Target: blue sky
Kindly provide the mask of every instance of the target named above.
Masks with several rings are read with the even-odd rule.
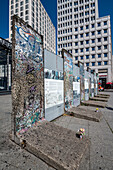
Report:
[[[9,19],[8,15],[9,11],[8,5],[9,7],[9,0],[0,0],[0,37],[7,38],[8,38],[9,31],[8,29],[9,23]],[[113,0],[98,0],[99,6],[99,15],[100,17],[108,15],[112,16],[111,17],[111,25],[112,31],[113,29]],[[41,0],[41,1],[43,4],[51,19],[55,27],[57,27],[57,0]],[[113,39],[113,31],[112,32],[112,41]]]

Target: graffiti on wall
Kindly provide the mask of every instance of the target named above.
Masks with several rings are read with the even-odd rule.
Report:
[[[25,132],[27,129],[37,124],[39,120],[43,115],[43,53],[42,36],[41,36],[32,29],[21,22],[21,23],[16,20],[15,25],[15,52],[14,57],[13,55],[15,65],[14,66],[15,68],[13,74],[13,87],[12,91],[13,103],[13,113],[15,114],[16,132],[21,133]]]
[[[64,64],[64,95],[65,105],[65,109],[66,111],[70,109],[72,107],[73,103],[73,60],[70,54],[64,50],[63,52]]]

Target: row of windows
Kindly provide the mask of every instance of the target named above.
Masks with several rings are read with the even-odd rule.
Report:
[[[97,42],[106,41],[109,39],[107,37],[103,37],[103,39],[101,38],[97,38]],[[84,36],[84,34],[80,34],[80,38],[83,38]],[[85,33],[85,36],[88,37],[89,37],[89,33]],[[75,35],[75,39],[78,39],[78,35],[79,34]],[[85,44],[89,44],[89,42],[90,41],[86,40],[87,43]],[[96,43],[94,41],[91,43]]]
[[[91,57],[93,59],[95,59],[95,55],[94,54],[91,56],[88,55],[84,56],[80,56],[80,58],[81,60],[88,59]],[[97,54],[98,58],[101,58],[103,56],[101,54]],[[104,57],[107,57],[107,53],[104,53]],[[78,60],[78,57],[75,57],[75,60]]]
[[[70,19],[72,19],[72,15],[70,15],[60,18],[58,18],[59,23],[60,21],[64,21]]]
[[[80,45],[82,45],[92,43],[92,44],[95,43],[95,39],[90,39],[92,40],[80,41]],[[101,38],[100,38],[96,40],[99,42],[101,42]],[[107,37],[104,37],[104,41],[107,41]],[[75,46],[78,46],[78,42],[75,42]]]
[[[58,6],[58,8],[59,10],[65,8],[72,6],[72,2],[68,3],[67,3],[64,5]]]
[[[102,65],[102,62],[97,62],[97,65],[100,66]],[[104,61],[104,65],[108,65],[108,62],[106,61]],[[93,65],[91,66],[95,66],[95,62],[90,63]],[[86,63],[87,68],[89,65],[89,63]]]
[[[96,50],[96,47],[93,47],[89,48],[85,48],[75,49],[75,53],[78,53],[79,49],[80,51],[81,52],[85,52],[83,51],[89,52],[90,48],[93,52],[94,51]],[[101,50],[102,46],[97,46],[97,49],[100,50]],[[106,45],[103,46],[105,51],[107,49],[107,45]]]
[[[72,15],[69,16],[67,17],[68,16],[58,19],[58,21],[64,21],[68,19],[72,19]],[[65,23],[60,23],[62,24],[58,24],[58,28],[62,28],[63,27],[67,25],[68,24],[65,25]],[[89,21],[89,17],[87,18],[85,18],[85,22],[88,22]],[[95,24],[91,24],[91,29],[92,28],[95,28]],[[89,29],[90,27],[88,24],[87,26],[86,24],[85,29]],[[84,19],[80,19],[80,23],[83,23],[84,21]],[[78,20],[74,21],[75,26],[77,23],[78,25]],[[107,25],[107,21],[104,21],[104,26],[106,26]],[[98,24],[97,22],[97,26],[100,27],[101,25],[100,21]],[[94,16],[90,18],[92,19],[90,20],[95,20],[95,16]],[[81,25],[80,30],[83,30],[83,26],[82,27]],[[78,31],[78,27],[76,27],[75,31]],[[77,16],[75,15],[74,15],[75,17]],[[78,15],[78,14],[77,13],[77,15]],[[71,22],[72,22],[72,21],[71,20]]]
[[[89,52],[91,48],[92,51],[95,51],[97,49],[99,52],[102,48],[102,46],[96,46],[98,47],[93,46],[95,47],[89,47],[85,48],[75,49],[75,53],[81,52],[82,54],[85,50],[85,52]],[[69,43],[60,44],[59,43],[58,48],[68,47],[72,47],[72,43],[71,42]],[[103,48],[104,50],[108,49],[108,45],[104,45]],[[68,36],[68,40],[69,40],[73,37],[70,36]],[[78,43],[78,42],[77,41],[77,43]],[[75,44],[76,46],[76,43]]]
[[[14,0],[11,0],[11,4],[14,4]],[[29,0],[25,0],[25,3],[29,3]],[[19,0],[15,0],[15,2],[19,2]],[[23,2],[20,2],[20,4],[23,4]]]
[[[69,13],[73,12],[72,11],[72,7],[71,9],[60,11],[62,12],[58,12],[58,16],[63,15]]]
[[[85,2],[86,3],[90,1],[88,0],[84,0],[86,1],[80,0],[75,2],[74,1],[74,5],[78,5],[78,1],[80,5],[81,4]],[[71,0],[59,0],[58,3],[58,4],[69,1]],[[93,3],[91,4],[96,4],[94,3]],[[90,0],[92,1],[94,0]]]
[[[97,39],[91,39],[91,43],[95,43],[95,40],[97,40],[97,42],[103,42],[103,41],[106,42],[108,40],[108,37],[98,38]],[[60,37],[60,38],[58,38],[59,43],[61,41],[67,40],[69,36]],[[90,42],[89,40],[86,40],[85,42],[86,42],[86,44],[89,44]],[[84,41],[80,41],[80,44],[83,45],[84,44]],[[83,36],[84,34],[80,34],[80,38],[83,38]],[[87,33],[85,34],[86,35],[86,37],[89,37],[89,33]],[[75,35],[75,39],[78,39],[78,34],[77,35]],[[70,28],[70,29],[68,29],[68,31],[72,32],[72,29]],[[67,33],[67,30],[66,30],[66,33]],[[75,44],[78,45],[78,44]],[[71,36],[72,37],[72,35]],[[64,30],[63,30],[64,31]],[[59,32],[58,32],[59,33]],[[77,43],[77,42],[76,43]]]

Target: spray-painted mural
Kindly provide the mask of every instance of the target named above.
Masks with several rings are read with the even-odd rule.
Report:
[[[73,103],[73,60],[71,55],[65,50],[63,50],[64,66],[64,97],[65,103],[64,101],[65,105],[65,109],[66,111],[70,109],[72,107]]]
[[[44,81],[43,74],[43,49],[42,36],[41,36],[37,33],[30,27],[26,26],[25,22],[21,22],[19,18],[15,18],[15,28],[13,31],[13,35],[15,35],[14,39],[13,40],[13,70],[13,86],[12,90],[13,108],[13,113],[15,116],[14,120],[16,126],[15,131],[18,133],[22,133],[26,131],[29,128],[37,124],[37,123],[42,116],[43,118],[43,85]]]

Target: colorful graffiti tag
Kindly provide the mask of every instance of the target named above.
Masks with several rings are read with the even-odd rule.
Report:
[[[26,25],[17,21],[15,23],[15,31],[14,29],[15,35],[15,53],[13,57],[15,62],[13,76],[13,86],[12,90],[13,108],[13,113],[15,114],[16,128],[16,132],[20,134],[24,132],[29,128],[35,125],[36,125],[43,115],[43,85],[44,81],[43,72],[43,50],[42,37],[31,28],[26,26]]]
[[[66,111],[70,109],[72,107],[73,103],[73,60],[70,54],[64,50],[63,52],[64,62],[64,95],[65,105],[65,109]]]

